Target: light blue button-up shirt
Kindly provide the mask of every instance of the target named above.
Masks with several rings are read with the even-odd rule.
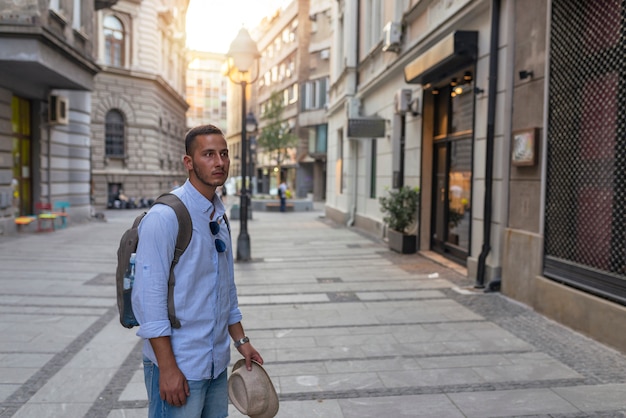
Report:
[[[157,365],[156,357],[148,339],[163,336],[171,336],[172,347],[179,368],[188,380],[200,380],[216,377],[226,369],[230,361],[230,338],[227,327],[240,321],[242,317],[239,308],[234,280],[232,246],[229,232],[223,217],[225,209],[218,196],[214,196],[214,203],[208,200],[187,180],[184,185],[173,191],[185,204],[192,218],[193,229],[191,242],[175,267],[174,303],[176,317],[181,321],[181,327],[177,329],[171,327],[168,317],[167,300],[169,272],[178,231],[178,220],[172,208],[161,204],[154,205],[143,219],[139,227],[139,242],[137,250],[135,279],[132,294],[133,310],[140,325],[137,335],[145,340],[143,348],[143,354]],[[212,234],[208,223],[213,219],[220,222],[220,230],[216,236]],[[226,242],[226,251],[218,254],[215,244],[216,237]]]

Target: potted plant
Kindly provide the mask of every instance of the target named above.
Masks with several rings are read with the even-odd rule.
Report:
[[[406,229],[415,221],[420,195],[420,189],[417,187],[403,186],[403,187],[389,191],[388,196],[379,198],[379,202],[381,206],[381,211],[384,215],[383,220],[388,226],[387,232],[389,245],[392,250],[405,254],[416,253],[417,239],[416,235],[408,234]]]

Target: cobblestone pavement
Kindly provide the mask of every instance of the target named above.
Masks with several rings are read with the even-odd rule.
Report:
[[[253,262],[236,264],[236,277],[246,331],[266,360],[266,368],[278,391],[281,403],[278,417],[346,417],[626,417],[626,356],[555,323],[498,293],[476,292],[460,267],[419,255],[402,255],[390,252],[382,241],[328,220],[318,211],[299,213],[256,213],[249,225]],[[107,222],[92,222],[49,233],[0,237],[0,399],[0,417],[147,417],[139,339],[118,324],[114,290],[115,252],[120,235],[139,211],[107,211]],[[238,234],[238,221],[232,221],[234,242]],[[231,417],[243,416],[231,406]],[[233,350],[233,364],[240,354]]]

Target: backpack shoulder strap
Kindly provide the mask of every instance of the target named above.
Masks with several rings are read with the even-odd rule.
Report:
[[[172,208],[175,212],[179,223],[179,227],[174,258],[174,262],[177,263],[180,256],[186,249],[191,239],[192,233],[192,221],[189,212],[183,202],[175,195],[171,193],[164,193],[156,199],[155,204],[158,203],[164,204]]]
[[[171,264],[168,282],[168,314],[172,328],[180,328],[180,321],[175,317],[174,297],[173,292],[175,284],[174,268],[181,256],[188,246],[192,236],[192,221],[189,212],[183,202],[175,195],[171,193],[164,193],[156,199],[155,204],[159,203],[164,204],[170,207],[175,211],[178,221],[179,226],[176,244],[175,246],[174,257]]]

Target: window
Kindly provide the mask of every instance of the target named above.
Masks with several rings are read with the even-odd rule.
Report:
[[[301,110],[311,110],[323,108],[326,104],[328,100],[328,77],[323,78],[307,82],[302,87],[302,91]]]
[[[291,86],[291,87],[286,90],[288,90],[287,99],[287,103],[290,104],[297,102],[298,98],[298,87],[297,83]]]
[[[125,129],[124,118],[121,112],[114,110],[110,110],[107,114],[105,120],[105,155],[108,157],[121,158],[125,156],[125,143],[124,139],[125,133]]]
[[[382,20],[383,12],[381,0],[367,0],[366,5],[366,26],[368,29],[366,32],[365,46],[368,51],[374,47],[381,39],[383,26],[382,25]]]
[[[106,64],[112,66],[122,67],[124,60],[124,32],[122,24],[120,20],[113,16],[109,15],[104,18],[105,55],[104,59]]]
[[[314,126],[308,128],[309,134],[309,154],[325,154],[327,150],[327,124],[320,125]]]
[[[72,25],[73,29],[78,30],[80,30],[82,25],[81,24],[81,16],[82,12],[81,5],[81,0],[74,0],[73,3],[73,14]]]
[[[296,20],[294,20],[291,25],[291,28],[290,41],[294,43],[297,37],[298,21]]]

